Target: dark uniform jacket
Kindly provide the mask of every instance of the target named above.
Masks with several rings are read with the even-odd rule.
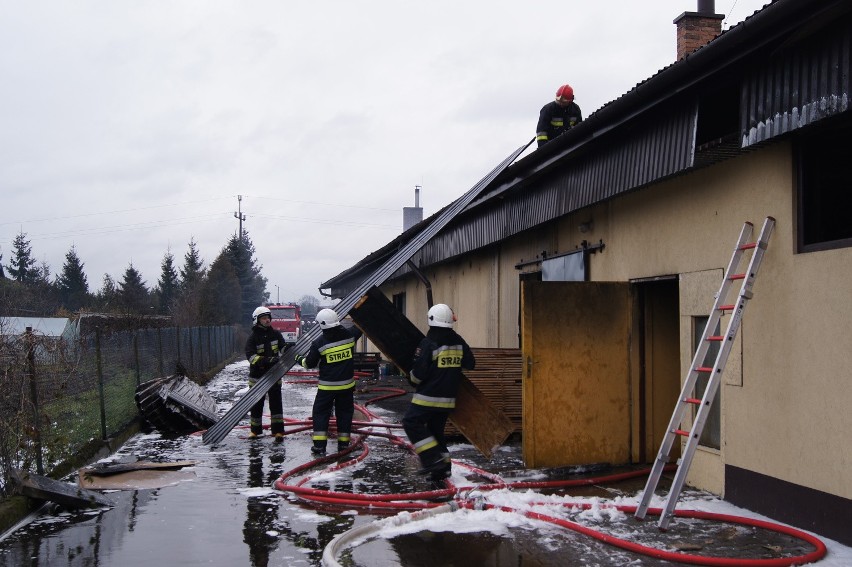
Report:
[[[354,354],[356,341],[362,336],[362,331],[356,327],[347,329],[341,325],[323,331],[321,336],[312,342],[309,352],[301,359],[300,364],[306,368],[319,368],[319,380],[318,389],[323,390],[330,390],[341,389],[354,386]]]
[[[264,375],[267,370],[272,366],[280,352],[284,350],[285,346],[283,335],[278,331],[270,327],[264,327],[260,325],[253,325],[251,334],[246,342],[245,349],[245,354],[250,363],[249,378],[258,378]]]
[[[411,381],[416,387],[416,391],[412,398],[412,404],[443,411],[451,411],[455,406],[455,400],[462,375],[462,369],[475,369],[475,358],[469,346],[452,328],[430,327],[426,337],[419,344],[415,352],[410,377]]]
[[[541,109],[538,123],[536,137],[539,147],[571,128],[583,120],[580,108],[576,103],[572,102],[567,106],[563,107],[554,100],[546,105]]]

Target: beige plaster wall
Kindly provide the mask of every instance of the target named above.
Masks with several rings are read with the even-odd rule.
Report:
[[[852,410],[852,264],[852,248],[801,254],[795,254],[793,165],[790,145],[780,143],[624,196],[564,218],[540,230],[530,231],[492,248],[430,271],[435,301],[450,303],[459,313],[458,329],[474,346],[517,347],[518,262],[532,259],[543,250],[555,253],[573,250],[581,240],[604,241],[606,250],[591,256],[590,276],[593,281],[619,281],[663,275],[681,274],[681,320],[684,327],[694,314],[708,315],[712,293],[700,309],[697,294],[706,295],[707,282],[690,274],[725,270],[744,221],[751,220],[757,233],[766,215],[778,220],[740,330],[741,348],[734,348],[722,390],[722,450],[701,452],[694,462],[689,481],[721,493],[724,463],[852,499]],[[409,309],[426,311],[423,287],[412,279],[406,282]],[[691,359],[689,329],[682,329],[681,359],[684,372]],[[592,231],[580,234],[578,224],[592,219]]]
[[[606,251],[592,256],[590,272],[594,280],[615,281],[669,274],[683,274],[681,297],[696,293],[685,274],[725,268],[745,219],[754,222],[756,233],[767,215],[778,220],[754,288],[755,296],[746,309],[739,337],[742,347],[733,351],[722,390],[722,449],[715,456],[711,450],[696,457],[690,481],[721,491],[722,464],[733,465],[848,498],[852,497],[852,442],[848,441],[852,424],[852,331],[852,248],[803,254],[795,254],[793,166],[789,144],[779,144],[611,201],[605,211],[596,210],[590,240],[604,239]],[[681,346],[683,371],[691,359],[688,343]],[[681,308],[682,321],[687,322],[693,308]],[[681,331],[682,341],[689,341],[689,329]],[[706,315],[714,297],[707,297]]]

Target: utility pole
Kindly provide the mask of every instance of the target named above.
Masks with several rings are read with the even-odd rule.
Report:
[[[243,239],[243,226],[242,222],[246,220],[246,216],[241,211],[241,204],[242,196],[238,194],[238,211],[234,213],[234,217],[239,220],[239,238],[241,242]]]

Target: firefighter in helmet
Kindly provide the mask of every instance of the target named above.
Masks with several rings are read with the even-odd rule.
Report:
[[[311,451],[316,455],[325,454],[328,440],[328,428],[332,412],[336,415],[337,433],[337,452],[349,449],[354,406],[354,355],[356,342],[362,335],[362,331],[356,327],[349,329],[341,325],[338,314],[334,310],[326,308],[319,311],[315,319],[323,334],[312,342],[310,349],[306,354],[296,354],[296,362],[305,368],[319,368],[318,387],[312,410],[313,432],[312,436],[313,444]]]
[[[430,474],[431,480],[439,483],[450,476],[451,462],[444,435],[444,429],[450,414],[455,406],[455,401],[462,375],[462,369],[473,369],[475,365],[474,355],[465,340],[451,328],[457,319],[452,309],[447,304],[436,304],[428,310],[428,332],[415,351],[409,378],[416,389],[409,407],[402,420],[403,427],[422,464],[419,474]]]
[[[282,334],[271,327],[272,313],[266,306],[260,306],[255,309],[252,315],[253,326],[245,345],[245,353],[249,363],[249,386],[253,388],[259,377],[263,376],[279,359],[279,354],[285,347],[285,342]],[[284,426],[281,385],[280,379],[268,392],[269,404],[271,416],[271,432],[277,441],[283,439]],[[265,395],[250,409],[250,439],[262,435],[262,416],[265,400]]]
[[[582,121],[582,114],[580,108],[574,101],[574,92],[572,87],[567,84],[562,86],[557,90],[555,100],[547,104],[541,109],[537,127],[536,139],[539,147],[575,126]]]

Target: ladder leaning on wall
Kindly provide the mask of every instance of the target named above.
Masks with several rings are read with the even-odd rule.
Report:
[[[718,388],[724,368],[740,325],[745,305],[753,296],[752,288],[775,223],[774,217],[766,217],[757,242],[750,242],[754,226],[749,222],[745,223],[725,274],[706,326],[684,382],[682,390],[659,451],[655,460],[639,505],[634,513],[637,519],[644,518],[676,439],[685,437],[686,441],[678,467],[658,523],[660,529],[665,530],[670,522]],[[722,343],[713,366],[708,368],[702,365],[713,342]],[[725,303],[734,281],[743,280],[736,302],[732,304]],[[697,407],[691,431],[680,429],[690,407]],[[713,334],[725,312],[732,313],[725,332],[722,336]],[[695,389],[699,375],[708,375],[706,387],[700,400]],[[740,264],[747,250],[752,250],[746,271],[738,273]]]

